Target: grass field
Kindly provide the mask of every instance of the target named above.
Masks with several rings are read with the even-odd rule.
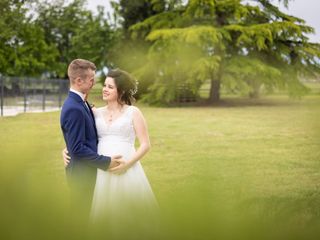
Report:
[[[261,239],[268,236],[294,236],[302,239],[319,237],[317,228],[320,224],[320,96],[316,94],[299,100],[291,100],[283,96],[267,97],[254,101],[243,99],[227,99],[223,105],[214,107],[156,108],[138,104],[147,119],[153,150],[141,161],[166,219],[166,231],[172,239],[208,239],[224,228],[224,237],[233,236],[229,229],[241,226],[244,239]],[[2,232],[3,236],[16,238],[39,225],[42,231],[34,231],[36,237],[43,237],[62,215],[64,204],[66,186],[63,166],[60,154],[64,144],[59,125],[59,112],[22,114],[15,117],[0,118],[0,165],[0,193],[3,210],[1,225],[7,230]],[[50,236],[54,239],[68,235],[61,229],[68,224],[61,221]],[[93,94],[93,101],[102,106],[97,94]],[[278,230],[271,232],[263,223]],[[22,233],[17,233],[11,224],[20,229]],[[43,217],[50,215],[50,220]],[[268,234],[257,236],[263,232]]]

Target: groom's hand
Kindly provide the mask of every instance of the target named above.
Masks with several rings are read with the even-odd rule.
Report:
[[[115,155],[111,157],[111,160],[108,170],[118,166],[120,163],[119,161],[123,161],[122,158],[122,156],[120,155]]]
[[[108,171],[114,174],[121,174],[125,173],[130,166],[129,165],[127,162],[121,159],[122,160],[118,160],[119,165],[113,168],[109,168],[109,170]]]
[[[64,148],[62,152],[62,156],[64,161],[64,166],[66,167],[70,162],[71,157],[68,155],[68,151],[67,148]]]

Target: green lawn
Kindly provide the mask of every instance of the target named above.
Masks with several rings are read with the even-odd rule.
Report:
[[[293,233],[309,234],[313,237],[319,236],[312,227],[318,226],[320,215],[320,95],[313,95],[299,100],[291,100],[284,96],[268,97],[255,101],[243,99],[227,99],[223,105],[214,107],[157,108],[139,105],[147,120],[153,149],[142,161],[143,165],[163,212],[169,236],[176,239],[207,239],[217,233],[231,234],[228,229],[237,226],[247,230],[242,232],[244,238],[251,234],[266,233],[276,236],[283,234],[276,231],[271,233],[269,229],[263,229],[265,221],[270,226],[284,229],[285,234]],[[66,186],[60,153],[64,145],[59,125],[59,112],[51,113],[31,113],[10,117],[0,118],[0,140],[1,144],[0,195],[4,211],[1,223],[6,229],[4,236],[18,237],[38,223],[42,231],[37,232],[39,238],[45,236],[59,217],[64,208]],[[62,228],[68,224],[62,221],[51,236],[53,240],[66,235]],[[22,233],[17,233],[14,228],[10,229],[11,223],[20,228]],[[98,97],[92,97],[99,107],[103,104]],[[228,231],[220,231],[222,226]],[[49,219],[40,220],[49,215]],[[262,230],[256,232],[252,229]]]

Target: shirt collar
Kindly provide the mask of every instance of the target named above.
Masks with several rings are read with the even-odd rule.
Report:
[[[78,91],[73,89],[74,88],[70,88],[70,92],[72,92],[80,96],[83,101],[85,101],[85,94],[82,93]]]

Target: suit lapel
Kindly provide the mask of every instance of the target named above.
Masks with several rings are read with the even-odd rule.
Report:
[[[83,106],[86,111],[89,116],[90,114],[91,120],[92,118],[91,113],[88,106],[87,107],[85,102],[82,102]]]
[[[91,107],[87,107],[89,108],[85,107],[89,110],[91,118],[93,122],[93,125],[97,136],[97,131],[95,121],[94,115],[92,110]],[[86,100],[86,104],[89,106],[88,102]]]
[[[83,107],[88,115],[88,116],[90,119],[94,128],[96,136],[97,136],[97,131],[95,123],[94,116],[92,110],[89,106],[88,104],[86,107],[86,103],[82,100],[80,96],[75,93],[70,91],[69,93],[69,97],[73,98],[74,99],[80,104],[82,104]]]

